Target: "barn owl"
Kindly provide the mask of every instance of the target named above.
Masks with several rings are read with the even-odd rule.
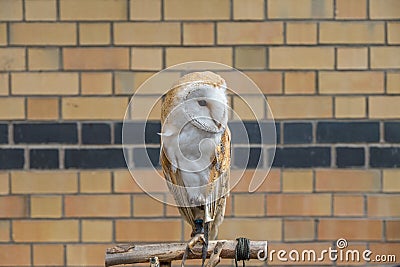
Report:
[[[226,84],[223,78],[211,71],[190,73],[180,78],[164,96],[162,104],[161,118],[162,126],[160,159],[164,175],[167,181],[169,189],[174,197],[181,215],[192,227],[192,238],[189,242],[182,260],[182,267],[189,252],[198,241],[203,244],[202,256],[203,266],[207,255],[208,240],[216,238],[219,226],[223,221],[229,188],[230,158],[230,132],[227,126],[228,116],[228,101],[226,93]]]

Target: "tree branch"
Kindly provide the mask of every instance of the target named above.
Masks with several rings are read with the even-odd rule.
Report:
[[[187,243],[159,243],[155,244],[134,244],[120,245],[107,249],[105,259],[105,266],[112,266],[124,264],[128,264],[148,262],[152,257],[158,257],[159,262],[170,262],[176,260],[181,260],[187,245]],[[210,263],[210,267],[218,264],[219,258],[226,258],[235,259],[235,250],[237,242],[236,240],[215,240],[209,242],[207,258],[214,252],[213,261]],[[257,254],[265,249],[267,241],[250,241],[250,259],[257,259]],[[201,259],[201,254],[202,246],[198,244],[193,249],[193,253],[189,253],[188,259]],[[221,248],[216,247],[216,246],[219,241],[221,244]],[[215,247],[217,251],[213,251]]]

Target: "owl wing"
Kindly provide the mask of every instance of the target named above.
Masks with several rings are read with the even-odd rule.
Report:
[[[231,140],[229,128],[226,129],[221,138],[221,142],[216,148],[216,156],[211,167],[210,175],[210,179],[211,191],[209,195],[212,197],[217,193],[217,198],[207,202],[206,212],[206,216],[205,221],[210,221],[210,239],[215,239],[218,232],[218,227],[222,222],[224,217],[226,204],[226,198],[228,197],[229,193],[230,163],[231,165]]]
[[[230,159],[230,155],[231,151],[230,146],[230,132],[227,127],[221,137],[221,141],[216,148],[215,155],[210,166],[209,184],[207,202],[205,209],[205,221],[210,223],[210,239],[216,238],[217,228],[222,222],[225,210],[226,198],[229,191]],[[165,178],[171,183],[168,183],[170,191],[173,195],[178,206],[180,213],[191,226],[195,227],[194,219],[195,221],[194,207],[191,207],[189,203],[189,198],[183,181],[179,169],[174,168],[165,153],[166,153],[163,148],[161,149],[160,160]],[[171,184],[176,185],[178,186],[171,186]]]

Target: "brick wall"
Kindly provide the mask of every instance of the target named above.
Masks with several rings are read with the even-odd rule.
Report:
[[[325,249],[341,237],[349,240],[351,248],[370,249],[375,253],[396,254],[400,261],[400,57],[400,0],[83,0],[0,0],[0,266],[102,266],[105,248],[119,242],[188,240],[189,230],[175,209],[156,201],[144,194],[131,178],[126,168],[121,149],[121,123],[130,97],[142,82],[161,69],[182,62],[194,60],[209,60],[231,65],[243,71],[256,82],[267,98],[276,120],[278,144],[273,168],[264,184],[253,194],[246,193],[252,170],[248,170],[229,198],[225,221],[220,231],[220,238],[235,238],[239,236],[270,241],[271,249]],[[257,158],[264,145],[257,141],[254,122],[248,121],[246,127],[253,138],[251,156]],[[159,130],[159,105],[151,115],[151,134]],[[246,107],[233,96],[234,110],[246,120]],[[152,104],[155,100],[154,94],[144,92],[142,105]],[[150,139],[156,163],[159,139]],[[151,177],[152,170],[144,168],[140,174]],[[147,114],[139,113],[134,115],[143,123]],[[158,193],[162,185],[154,183],[154,191]],[[235,146],[233,152],[235,161],[239,147]],[[254,105],[261,99],[250,98]]]

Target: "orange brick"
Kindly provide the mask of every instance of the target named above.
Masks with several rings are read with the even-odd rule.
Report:
[[[134,93],[138,95],[143,95],[154,94],[161,95],[169,89],[173,82],[177,80],[180,76],[179,72],[171,73],[163,72],[163,75],[153,76],[156,73],[150,72],[140,72],[136,71],[134,72],[115,72],[114,77],[114,82],[115,94],[122,95],[130,95],[130,96]],[[151,84],[157,84],[157,86],[150,86],[150,83],[145,85],[140,91],[138,91],[139,87],[143,85],[151,77]],[[163,86],[158,86],[159,82],[163,84]],[[171,84],[166,84],[167,81],[171,82]]]
[[[7,32],[7,26],[6,28],[7,24],[5,23],[0,23],[0,45],[6,45],[8,41]]]
[[[161,74],[163,75],[154,75],[154,72],[138,72],[120,72],[116,73],[115,78],[115,91],[119,93],[128,92],[132,93],[133,92],[138,96],[142,96],[155,95],[160,96],[166,93],[172,86],[175,81],[181,77],[181,73],[174,71],[166,71]]]
[[[111,192],[111,173],[108,171],[84,171],[80,172],[80,192],[85,193],[104,193]]]
[[[372,47],[371,50],[371,68],[380,69],[400,68],[400,47],[396,46],[398,47]]]
[[[263,119],[265,116],[265,101],[264,99],[259,97],[260,96],[247,96],[243,99],[238,96],[233,98],[234,117],[232,117],[236,120],[250,120]]]
[[[319,72],[319,89],[320,93],[325,94],[375,94],[384,92],[384,73],[380,72],[351,71],[350,71],[345,71],[341,72]]]
[[[0,242],[6,242],[10,241],[10,222],[5,220],[1,220],[3,221],[0,221]]]
[[[76,173],[72,172],[62,171],[37,171],[33,172],[27,171],[12,171],[11,174],[11,192],[14,194],[44,194],[48,193],[52,194],[63,193],[77,193],[77,177]]]
[[[134,120],[158,120],[160,119],[161,109],[161,99],[158,97],[141,97],[136,99],[134,105],[131,105],[131,110],[130,115],[133,121]]]
[[[366,19],[367,15],[367,1],[365,0],[337,0],[336,3],[335,17],[338,19]]]
[[[317,25],[314,23],[295,22],[291,22],[286,24],[286,35],[287,43],[290,44],[316,44],[317,42]]]
[[[212,23],[184,23],[183,26],[183,44],[186,45],[210,45],[214,44],[214,24]]]
[[[114,171],[114,192],[119,193],[143,193],[143,191],[131,175],[129,171],[122,170],[124,171]],[[137,170],[133,173],[138,176],[138,181],[140,181],[142,187],[146,188],[150,188],[153,190],[150,192],[159,192],[157,193],[165,192],[169,192],[165,180],[162,176],[155,179],[144,179],[144,177],[154,177],[154,170]]]
[[[59,102],[57,98],[28,98],[27,101],[27,118],[30,120],[56,120],[59,118],[58,109],[59,111],[59,106],[58,104]]]
[[[63,60],[64,68],[68,70],[74,69],[95,70],[112,70],[129,69],[129,49],[127,48],[105,47],[107,48],[64,48],[63,53]]]
[[[34,245],[33,248],[33,263],[36,267],[36,265],[55,266],[63,266],[64,264],[64,245],[58,244],[46,244],[44,245]]]
[[[226,47],[214,47],[210,48],[207,47],[203,48],[166,48],[166,62],[167,66],[175,65],[176,64],[191,61],[212,61],[220,63],[231,66],[232,64],[232,48]]]
[[[333,17],[333,0],[269,0],[267,8],[268,18],[272,19],[277,18],[307,19],[329,18]]]
[[[400,83],[400,73],[387,73],[387,87],[386,85],[387,93],[390,94],[400,94],[400,87],[398,86]]]
[[[60,68],[60,53],[58,48],[30,48],[28,54],[28,66],[29,70],[59,70]]]
[[[321,22],[319,30],[319,39],[320,43],[325,44],[375,44],[384,43],[385,39],[384,26],[384,22]]]
[[[10,44],[19,45],[75,45],[77,40],[76,27],[74,23],[55,23],[40,22],[36,23],[16,23],[10,25],[10,38],[9,40]]]
[[[114,83],[115,93],[119,95],[123,94],[128,95],[132,95],[144,81],[151,77],[152,74],[148,73],[126,72],[115,72],[114,77]],[[137,80],[140,80],[140,84],[137,83]]]
[[[24,70],[25,68],[25,49],[19,48],[0,48],[0,68],[2,71],[19,70]]]
[[[160,20],[161,18],[161,0],[130,0],[130,19],[133,20]]]
[[[67,245],[67,249],[66,251],[67,255],[66,257],[68,266],[104,266],[104,255],[107,248],[114,245],[100,244],[71,244]]]
[[[379,216],[380,217],[399,217],[400,215],[400,195],[369,195],[368,198],[367,206],[368,210],[368,216],[375,217]]]
[[[223,223],[219,229],[218,239],[234,239],[238,237],[238,233],[246,233],[246,237],[252,240],[259,240],[278,241],[282,240],[282,219],[276,219],[254,218],[248,219],[226,218]]]
[[[0,95],[8,95],[9,93],[9,77],[8,73],[0,73]]]
[[[112,241],[113,231],[113,222],[110,220],[83,220],[82,223],[82,241],[85,242],[110,242]]]
[[[331,202],[332,202],[330,194],[315,194],[311,195],[301,194],[282,194],[278,195],[267,195],[267,215],[272,216],[326,216],[331,215]]]
[[[332,191],[341,192],[375,192],[379,191],[381,187],[380,176],[379,172],[374,170],[324,170],[316,170],[316,180],[315,187],[316,191],[328,192]]]
[[[79,240],[79,228],[77,220],[67,220],[23,220],[13,221],[12,228],[13,226],[13,237],[14,241],[19,242],[75,242]]]
[[[229,217],[233,216],[233,200],[232,195],[228,195],[230,196],[227,196],[226,200],[225,213],[225,217]]]
[[[335,117],[338,118],[365,118],[366,116],[366,101],[365,97],[335,97]]]
[[[82,94],[89,95],[104,95],[111,94],[112,92],[112,73],[106,72],[88,72],[84,73],[81,73],[81,90]]]
[[[31,266],[31,248],[29,244],[1,244],[0,247],[0,255],[1,261],[0,266]]]
[[[25,16],[26,20],[53,21],[57,20],[57,7],[56,0],[27,0],[29,1],[25,1]]]
[[[323,118],[332,118],[332,100],[330,97],[318,96],[311,97],[307,96],[301,96],[281,97],[270,97],[267,99],[275,119],[290,119]]]
[[[242,72],[240,72],[235,69],[230,69],[227,67],[229,69],[224,69],[218,70],[217,66],[216,69],[212,71],[218,75],[222,77],[225,81],[229,90],[227,93],[230,97],[236,94],[242,95],[240,94],[255,94],[255,92],[258,92],[256,87],[249,77],[248,77]],[[228,100],[228,104],[230,104],[231,100]],[[203,64],[208,65],[207,62]],[[258,71],[255,73],[259,73]]]
[[[60,19],[63,20],[127,20],[127,1],[123,0],[104,0],[100,1],[92,0],[87,0],[83,1],[77,0],[61,0],[59,4],[60,4]]]
[[[270,47],[269,50],[269,67],[272,69],[333,69],[334,65],[334,52],[333,48],[325,47]]]
[[[9,193],[9,173],[5,172],[0,172],[0,195],[10,194]]]
[[[109,23],[80,23],[79,26],[79,41],[81,45],[91,45],[98,44],[109,45],[111,42],[111,28]]]
[[[282,93],[282,73],[280,72],[262,71],[248,71],[244,73],[257,85],[263,94],[278,94]]]
[[[249,185],[251,184],[253,190],[253,186],[256,186],[258,181],[258,176],[254,176],[254,170],[247,170],[243,172],[242,170],[231,170],[231,185],[233,192],[244,192],[249,193],[250,191]],[[281,174],[280,170],[272,169],[268,174],[256,191],[257,192],[280,192],[281,183],[280,178]],[[252,181],[253,178],[257,180]]]
[[[309,170],[285,170],[282,177],[283,189],[284,192],[312,192],[313,190],[313,172]]]
[[[0,120],[9,120],[24,119],[25,117],[25,102],[23,98],[9,97],[7,98],[0,98]]]
[[[94,119],[101,120],[122,120],[124,117],[127,105],[127,98],[123,97],[115,97],[111,98],[103,97],[90,97],[85,98],[81,97],[74,98],[62,98],[62,115],[63,119],[70,120],[77,120],[75,119],[84,120]]]
[[[386,239],[392,241],[399,241],[400,239],[400,221],[396,220],[398,221],[386,221]]]
[[[400,18],[400,4],[398,1],[394,0],[372,0],[368,3],[370,4],[369,10],[370,8],[370,17],[373,19],[396,19]]]
[[[334,213],[335,216],[363,216],[364,214],[364,197],[359,195],[334,195],[333,197]]]
[[[79,84],[78,73],[53,72],[49,73],[39,72],[32,73],[25,72],[21,73],[12,73],[11,79],[12,93],[19,95],[73,95],[78,93],[79,89]]]
[[[261,70],[266,68],[266,48],[264,47],[249,46],[247,47],[236,47],[235,52],[235,68],[242,69],[261,69]]]
[[[369,220],[361,219],[320,219],[318,226],[318,236],[320,240],[330,240],[328,241],[336,240],[339,238],[343,238],[354,241],[359,240],[382,240],[382,227],[383,229],[382,221],[367,219]]]
[[[150,220],[117,220],[115,223],[115,238],[117,242],[131,242],[133,239],[137,242],[158,242],[161,240],[166,241],[174,241],[181,240],[181,220]]]
[[[395,118],[399,118],[400,116],[400,110],[398,107],[400,104],[400,96],[377,96],[375,97],[369,97],[369,117],[372,118],[388,118],[386,119]]]
[[[134,217],[158,217],[163,216],[164,212],[164,210],[163,203],[155,199],[148,195],[135,195],[133,199],[133,213]],[[163,195],[159,195],[157,199],[163,199]]]
[[[28,215],[28,198],[25,196],[0,196],[0,218],[16,218],[27,217]]]
[[[284,223],[284,240],[287,241],[305,241],[314,240],[315,236],[315,224],[314,220],[306,220],[302,219],[304,220],[285,220]]]
[[[174,199],[172,195],[171,194],[167,194],[166,197],[166,202],[170,204],[165,204],[166,208],[166,217],[170,217],[181,218],[181,216],[178,209],[175,204],[176,204]],[[226,215],[229,211],[229,214],[232,214],[231,209],[228,211],[226,210],[225,213]],[[228,205],[227,203],[226,209],[232,206],[227,207],[229,206]],[[188,224],[185,224],[185,226],[189,227]],[[187,236],[186,234],[185,236]],[[186,227],[185,228],[186,230]]]
[[[161,70],[163,66],[162,53],[162,49],[160,48],[132,48],[131,53],[131,69],[138,70]]]
[[[181,40],[180,33],[180,24],[173,22],[156,23],[142,22],[138,22],[134,23],[118,23],[114,24],[114,43],[120,45],[128,45],[175,45],[180,44]]]
[[[265,198],[264,194],[252,194],[240,195],[236,194],[233,198],[234,198],[234,213],[235,217],[254,217],[252,216],[260,217],[264,216],[265,212]]]
[[[5,21],[9,21],[22,20],[23,16],[23,4],[22,0],[1,0],[0,3],[0,20]]]
[[[400,44],[400,33],[399,35],[400,29],[400,23],[398,22],[389,22],[388,25],[388,43],[391,44]]]
[[[279,22],[228,22],[224,23],[218,23],[217,27],[218,35],[217,41],[219,44],[279,44],[283,43],[283,24]]]
[[[127,195],[82,195],[78,196],[65,196],[64,203],[64,208],[65,216],[72,217],[125,217],[130,216],[130,197]]]
[[[314,94],[315,92],[315,76],[316,76],[314,72],[286,72],[285,75],[285,94]]]
[[[189,0],[166,0],[164,3],[164,16],[166,20],[222,20],[230,18],[230,0],[207,0],[203,1]]]
[[[396,170],[384,170],[383,173],[383,192],[400,192],[400,178],[399,180],[400,175],[400,171]]]
[[[264,0],[258,0],[252,1],[250,4],[248,1],[244,0],[234,0],[233,3],[233,18],[236,20],[263,20],[264,18],[264,12],[265,8],[264,4]]]
[[[366,48],[338,48],[337,53],[337,68],[340,69],[367,69],[368,67],[368,49]]]
[[[30,210],[32,219],[33,218],[60,218],[62,215],[62,200],[61,196],[32,196],[31,199],[31,203]]]

